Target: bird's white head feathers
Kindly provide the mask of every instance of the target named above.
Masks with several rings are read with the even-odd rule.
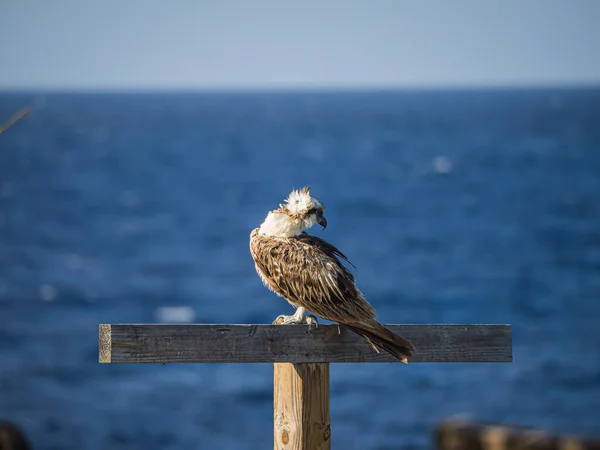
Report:
[[[293,190],[289,195],[285,201],[285,207],[290,213],[302,215],[313,209],[323,209],[323,205],[315,198],[310,195],[310,187],[306,187],[299,190]]]
[[[325,228],[327,224],[324,214],[325,209],[322,203],[310,195],[310,187],[305,187],[299,190],[293,190],[289,195],[283,204],[279,205],[279,209],[269,212],[265,220],[261,225],[259,233],[263,235],[278,237],[291,237],[300,235],[304,230],[309,228],[316,224],[320,224]]]

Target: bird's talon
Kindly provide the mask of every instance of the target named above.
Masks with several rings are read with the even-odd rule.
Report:
[[[293,325],[291,324],[297,325],[304,324],[309,326],[315,325],[315,327],[318,327],[318,322],[316,316],[310,315],[304,317],[300,317],[292,315],[286,316],[288,315],[279,315],[271,324],[278,325]]]
[[[304,318],[304,321],[309,327],[313,325],[316,327],[314,328],[318,328],[318,322],[317,318],[313,315],[309,315]]]
[[[278,318],[273,321],[273,325],[291,325],[299,323],[300,322],[297,322],[294,316],[287,316],[283,314],[282,313],[281,315],[276,317]]]
[[[279,325],[288,325],[303,324],[305,323],[303,318],[299,318],[293,315],[279,315],[272,324]]]

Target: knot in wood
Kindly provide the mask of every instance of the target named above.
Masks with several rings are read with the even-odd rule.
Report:
[[[330,425],[328,425],[324,428],[323,433],[323,439],[326,441],[330,439],[331,435],[331,430]]]
[[[281,435],[281,439],[283,444],[286,445],[289,443],[289,434],[287,430],[283,430],[283,431]]]

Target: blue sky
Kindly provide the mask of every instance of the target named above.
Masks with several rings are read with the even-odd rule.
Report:
[[[600,0],[517,0],[423,1],[381,0],[373,2],[331,1],[239,1],[73,0],[3,0],[0,10],[0,88],[46,88],[193,89],[328,87],[424,87],[600,83]]]

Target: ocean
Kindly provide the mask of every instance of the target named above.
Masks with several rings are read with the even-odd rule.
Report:
[[[461,413],[480,420],[545,427],[559,433],[600,435],[600,88],[443,91],[191,93],[0,93],[0,123],[26,105],[32,113],[0,135],[0,418],[17,423],[37,450],[128,449],[263,449],[272,446],[272,364],[133,365],[98,364],[98,323],[270,323],[278,315],[293,312],[287,303],[264,288],[256,273],[248,250],[249,232],[295,188],[306,186],[326,206],[327,230],[310,230],[340,248],[355,265],[356,282],[384,323],[507,323],[513,325],[513,363],[345,364],[331,366],[332,448],[337,449],[431,449],[433,426],[448,416]]]

